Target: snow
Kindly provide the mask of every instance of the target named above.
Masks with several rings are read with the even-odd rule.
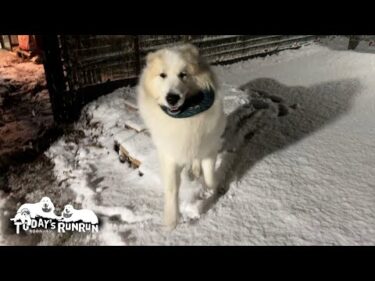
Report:
[[[217,172],[222,185],[222,194],[203,194],[200,182],[191,181],[184,173],[180,197],[182,221],[174,232],[166,232],[162,225],[163,189],[159,178],[156,152],[147,136],[134,138],[135,133],[125,127],[127,120],[140,127],[134,108],[128,107],[135,95],[135,88],[122,88],[89,104],[85,109],[80,121],[75,124],[75,129],[83,131],[85,136],[77,143],[61,138],[45,153],[55,164],[54,172],[63,185],[77,193],[77,202],[97,213],[104,223],[97,239],[100,245],[370,245],[375,243],[375,64],[374,47],[361,42],[359,52],[346,50],[347,38],[336,37],[295,50],[288,50],[275,55],[245,61],[230,65],[214,67],[225,95],[225,111],[230,117],[223,151],[217,164]],[[120,162],[113,147],[115,139],[122,142],[132,139],[145,148],[141,152],[142,164],[138,170]]]
[[[5,197],[3,193],[4,192],[0,190],[0,210],[3,210],[5,202],[5,199],[2,197]],[[0,236],[0,246],[4,246],[6,245],[6,241],[5,240],[2,236],[1,234]],[[0,233],[2,233],[3,232],[2,225],[0,222]]]

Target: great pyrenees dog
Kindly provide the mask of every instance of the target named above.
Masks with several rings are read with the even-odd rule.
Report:
[[[81,209],[79,210],[74,208],[72,205],[69,204],[64,207],[64,209],[62,213],[61,220],[65,222],[76,222],[81,221],[85,223],[97,224],[98,223],[98,219],[96,215],[93,211],[86,209]]]
[[[26,203],[20,206],[15,217],[12,220],[16,221],[20,219],[23,224],[25,223],[28,225],[32,224],[31,223],[31,219],[33,219],[39,217],[45,218],[56,219],[59,217],[54,214],[55,209],[54,205],[50,199],[49,197],[44,197],[39,201],[41,202],[33,203]]]
[[[222,143],[221,138],[224,131],[226,121],[223,109],[222,97],[218,94],[216,79],[208,63],[203,60],[197,48],[190,44],[162,49],[148,54],[146,58],[146,64],[140,77],[137,89],[138,95],[138,105],[140,113],[157,149],[161,168],[162,179],[165,191],[164,206],[164,223],[169,230],[173,230],[177,226],[179,217],[179,189],[182,169],[186,168],[198,178],[202,170],[206,188],[214,190],[218,184],[215,177],[215,166],[217,155]]]

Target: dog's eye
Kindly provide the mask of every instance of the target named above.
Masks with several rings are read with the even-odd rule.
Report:
[[[161,73],[160,75],[161,79],[162,77],[163,79],[167,77],[168,76],[164,73]]]
[[[185,79],[187,75],[187,73],[185,72],[180,72],[178,76],[180,79]]]

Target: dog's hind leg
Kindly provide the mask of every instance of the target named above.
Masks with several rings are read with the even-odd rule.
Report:
[[[181,172],[182,168],[178,165],[171,159],[165,156],[160,157],[161,161],[162,175],[165,191],[164,192],[164,223],[168,230],[173,230],[177,225],[179,217],[179,204],[178,200],[179,188],[181,180]]]
[[[201,172],[201,165],[200,160],[196,159],[194,161],[193,159],[192,168],[192,173],[197,180],[200,176]]]
[[[194,159],[192,163],[187,166],[186,165],[186,170],[188,178],[191,181],[195,181],[193,180],[199,179],[199,178],[201,174],[201,164],[199,159]]]
[[[217,181],[216,183],[215,172],[216,154],[215,156],[211,156],[206,158],[202,160],[202,167],[204,179],[206,185],[210,190],[214,190],[216,187]]]

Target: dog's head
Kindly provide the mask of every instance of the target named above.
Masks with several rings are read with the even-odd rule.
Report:
[[[74,208],[72,205],[69,204],[65,206],[63,211],[62,214],[63,217],[67,218],[71,217],[74,212],[75,209]]]
[[[54,210],[54,205],[50,199],[51,198],[45,197],[43,197],[40,202],[42,209],[42,211],[46,213],[53,212]]]
[[[173,112],[178,112],[181,107],[187,98],[196,94],[200,91],[210,88],[215,89],[216,85],[214,76],[208,64],[203,61],[197,48],[191,44],[187,44],[175,47],[162,49],[148,54],[146,60],[146,66],[142,74],[143,84],[148,94],[157,101],[159,105],[167,107]]]

